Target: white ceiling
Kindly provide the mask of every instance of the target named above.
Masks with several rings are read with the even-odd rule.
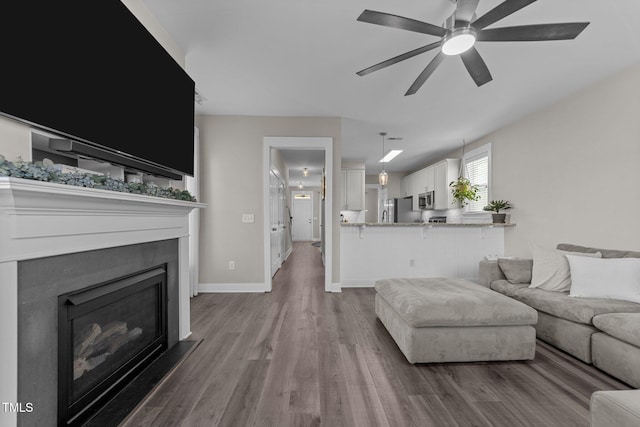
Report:
[[[325,165],[325,152],[322,150],[304,150],[282,149],[279,150],[284,161],[287,165],[289,169],[288,173],[289,185],[293,187],[301,185],[306,188],[311,187],[321,187],[322,172]],[[308,176],[304,177],[304,168],[308,168]]]
[[[404,140],[386,144],[386,149],[399,148],[406,150],[385,168],[389,171],[412,171],[462,145],[462,140],[472,141],[631,65],[640,62],[640,0],[540,0],[496,23],[490,27],[565,22],[592,22],[581,35],[570,41],[518,42],[478,42],[477,47],[493,76],[493,81],[481,87],[475,85],[459,58],[449,56],[415,95],[405,97],[404,93],[438,51],[431,51],[363,77],[356,76],[356,72],[374,64],[435,41],[436,37],[355,21],[364,9],[390,13],[440,25],[456,7],[450,0],[407,0],[396,2],[377,0],[266,0],[143,0],[148,7],[186,54],[186,69],[206,101],[195,110],[199,114],[222,115],[316,116],[343,118],[343,159],[365,161],[368,169],[376,173],[382,148],[379,132],[385,131]],[[501,0],[479,0],[478,17],[499,4]]]

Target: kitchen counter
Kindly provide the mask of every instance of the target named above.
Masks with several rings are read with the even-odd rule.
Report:
[[[418,223],[360,223],[342,222],[341,226],[378,227],[442,227],[512,227],[516,225],[511,223],[435,223],[437,222],[431,223],[424,222]]]

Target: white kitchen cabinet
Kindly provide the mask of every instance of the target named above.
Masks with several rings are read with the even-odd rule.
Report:
[[[434,191],[434,169],[436,169],[432,166],[430,166],[424,169],[424,187],[422,192]]]
[[[402,197],[406,197],[411,194],[410,190],[412,175],[408,175],[401,178],[400,195]]]
[[[435,209],[441,210],[444,209],[451,209],[459,207],[459,203],[453,199],[449,186],[450,182],[455,181],[458,177],[459,173],[460,159],[446,159],[433,165],[434,171],[434,191]]]
[[[342,197],[341,210],[348,210],[359,211],[364,210],[365,200],[365,169],[342,169]]]
[[[401,193],[402,197],[406,197],[413,196],[413,210],[420,210],[418,197],[419,195],[428,191],[434,191],[434,166],[429,166],[402,178],[401,187]]]
[[[424,192],[424,184],[426,177],[426,170],[422,169],[410,175],[412,176],[410,183],[410,194],[409,194],[412,198],[413,210],[416,211],[420,210],[418,196]]]

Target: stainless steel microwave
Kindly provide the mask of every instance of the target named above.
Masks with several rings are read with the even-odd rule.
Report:
[[[429,191],[418,195],[418,204],[420,209],[424,210],[435,209],[434,191]]]

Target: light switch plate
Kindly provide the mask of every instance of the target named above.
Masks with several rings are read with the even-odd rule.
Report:
[[[255,218],[254,214],[248,214],[244,213],[246,214],[242,214],[242,222],[245,223],[253,223],[255,222]]]

